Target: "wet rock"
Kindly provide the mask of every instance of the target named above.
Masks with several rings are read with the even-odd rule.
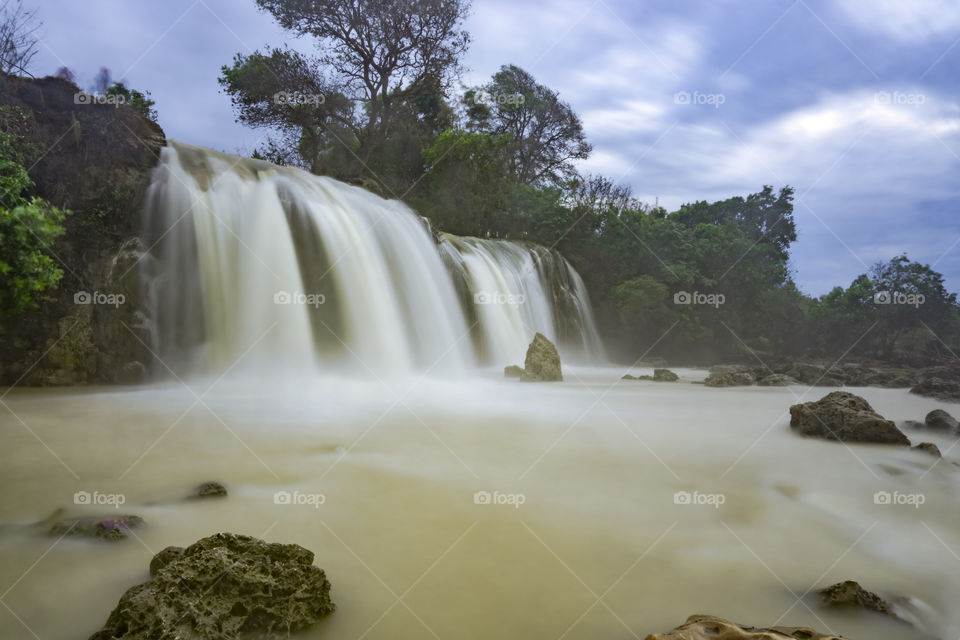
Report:
[[[948,379],[936,377],[928,377],[923,380],[917,385],[910,389],[910,393],[933,398],[944,401],[960,402],[960,382]]]
[[[156,576],[159,571],[175,560],[181,558],[186,550],[183,547],[169,546],[157,553],[151,560],[149,567],[150,576]]]
[[[943,457],[939,449],[934,443],[924,442],[912,447],[912,449],[924,452],[934,456],[938,458]]]
[[[660,382],[674,382],[679,380],[679,376],[670,370],[663,368],[654,368],[653,380]]]
[[[790,427],[802,435],[846,442],[856,442],[909,445],[909,440],[896,426],[893,422],[885,419],[872,408],[866,400],[859,396],[846,392],[837,391],[828,394],[818,401],[794,405],[790,407],[791,420]]]
[[[957,431],[960,427],[960,423],[946,411],[941,409],[936,409],[927,414],[924,421],[925,426],[930,429],[942,431]]]
[[[917,421],[913,420],[906,420],[901,423],[901,428],[906,429],[911,429],[915,430],[920,429],[926,429],[926,425],[922,422]]]
[[[221,497],[227,497],[228,493],[226,487],[221,483],[214,481],[209,481],[201,484],[193,489],[189,497],[191,499],[197,499]]]
[[[682,625],[666,633],[648,635],[645,640],[772,640],[793,638],[804,640],[843,640],[842,637],[820,633],[805,627],[782,627],[760,628],[745,626],[718,617],[706,615],[693,615]]]
[[[129,530],[145,525],[145,521],[141,517],[134,515],[102,515],[60,519],[52,522],[47,533],[52,536],[60,536],[83,537],[114,541],[122,540],[127,537]]]
[[[800,384],[800,382],[787,374],[771,374],[761,379],[758,383],[759,386],[767,386],[769,387],[774,386],[778,387],[795,385]]]
[[[554,344],[542,334],[538,332],[528,348],[526,355],[524,369],[521,379],[525,381],[559,381],[563,379],[559,354]]]
[[[875,593],[865,590],[855,581],[849,580],[829,586],[819,592],[822,598],[822,603],[827,606],[854,606],[878,612],[887,615],[894,615],[890,605]]]
[[[504,368],[504,374],[505,378],[522,378],[524,371],[524,369],[516,365],[509,365]]]
[[[703,383],[710,387],[721,387],[750,386],[755,384],[756,380],[753,374],[744,370],[743,372],[716,372],[710,373]]]
[[[624,374],[621,378],[621,380],[638,380],[639,378],[630,374]]]
[[[151,561],[152,579],[131,588],[125,593],[101,630],[91,636],[90,640],[147,640],[183,638],[194,640],[226,640],[236,638],[280,639],[309,626],[333,612],[335,607],[330,598],[330,584],[323,571],[313,565],[314,553],[297,545],[269,543],[247,536],[221,533],[200,540],[183,550],[173,547],[165,549]]]

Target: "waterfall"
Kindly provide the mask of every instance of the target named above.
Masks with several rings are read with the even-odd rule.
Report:
[[[586,361],[603,358],[585,286],[577,273],[559,253],[531,243],[461,237],[433,233],[426,221],[399,201],[386,200],[360,188],[295,169],[173,142],[163,150],[145,201],[145,234],[150,251],[142,270],[154,325],[154,347],[166,367],[178,374],[248,370],[295,374],[336,367],[372,372],[456,372],[482,365],[521,364],[529,341],[538,330],[556,342],[563,358]]]

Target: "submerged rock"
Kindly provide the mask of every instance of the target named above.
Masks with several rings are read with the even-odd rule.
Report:
[[[624,374],[621,378],[621,380],[638,380],[639,378],[630,374]]]
[[[911,448],[914,450],[925,452],[938,458],[943,457],[939,449],[935,444],[928,442],[923,442]]]
[[[800,382],[794,378],[786,374],[771,374],[761,379],[758,383],[759,386],[778,387],[796,385],[800,384]]]
[[[323,570],[313,566],[314,553],[295,544],[268,543],[248,536],[221,533],[200,540],[185,549],[170,546],[156,555],[151,563],[152,579],[130,589],[125,593],[101,630],[91,636],[89,640],[148,640],[186,638],[201,640],[227,640],[237,638],[287,638],[290,633],[306,628],[334,611],[335,607],[329,596],[330,586]]]
[[[654,368],[653,380],[660,382],[674,382],[679,380],[679,376],[670,370],[663,368]]]
[[[844,640],[838,636],[822,634],[805,627],[784,627],[756,628],[738,624],[718,617],[706,615],[693,615],[682,625],[666,633],[648,635],[645,640],[776,640],[780,638],[793,638],[805,640]]]
[[[829,586],[819,592],[822,597],[822,604],[829,606],[853,606],[875,611],[887,615],[895,616],[890,605],[875,593],[866,590],[856,581],[849,580]]]
[[[716,372],[710,373],[703,383],[707,386],[712,387],[750,386],[755,384],[756,380],[753,374],[749,372],[744,371],[742,372]]]
[[[509,365],[504,368],[504,376],[507,378],[522,378],[524,371],[524,369],[516,365]]]
[[[527,381],[563,381],[560,357],[555,345],[542,334],[537,332],[526,353],[524,370],[521,379]]]
[[[141,517],[134,515],[101,515],[59,519],[52,522],[48,533],[52,536],[67,536],[84,537],[114,541],[122,540],[128,536],[128,531],[144,525],[145,521]]]
[[[946,411],[941,409],[936,409],[927,414],[924,421],[925,426],[931,429],[946,431],[957,431],[960,427],[960,423]]]
[[[201,484],[194,488],[189,498],[192,499],[197,499],[217,497],[227,497],[228,493],[226,487],[221,483],[214,481],[209,481]]]
[[[896,426],[893,422],[885,419],[873,409],[865,399],[848,392],[837,391],[828,394],[818,401],[794,405],[790,407],[791,420],[790,427],[802,435],[846,442],[862,442],[905,445],[909,446],[909,439]]]

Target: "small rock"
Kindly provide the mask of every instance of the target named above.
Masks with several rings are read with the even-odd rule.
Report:
[[[925,429],[926,425],[922,422],[917,421],[913,420],[906,420],[901,423],[902,428],[915,430],[920,429]]]
[[[794,378],[786,374],[771,374],[759,380],[758,385],[760,386],[773,387],[781,387],[801,384],[800,382]]]
[[[648,635],[645,640],[773,640],[778,638],[812,640],[844,640],[842,637],[822,634],[805,627],[784,627],[756,628],[738,624],[718,617],[706,615],[693,615],[688,618],[686,623],[666,633]]]
[[[59,536],[84,537],[114,541],[122,540],[127,537],[127,531],[142,526],[146,523],[141,517],[134,515],[123,515],[115,516],[109,515],[107,516],[89,516],[74,518],[67,518],[53,522],[48,532],[52,536]]]
[[[201,484],[194,488],[189,498],[196,499],[218,497],[227,497],[228,493],[224,485],[218,482],[213,481],[209,481]]]
[[[505,378],[521,378],[524,373],[524,369],[516,365],[509,365],[504,368],[504,374]]]
[[[862,442],[903,445],[909,446],[909,440],[896,426],[893,422],[885,419],[872,408],[866,400],[848,392],[836,391],[828,394],[818,401],[794,405],[790,407],[791,420],[790,427],[802,435],[846,442]]]
[[[703,383],[707,386],[714,387],[750,386],[755,384],[756,380],[752,373],[746,372],[715,372],[709,374]]]
[[[912,447],[912,449],[924,452],[934,456],[938,458],[943,457],[939,449],[934,443],[924,442]]]
[[[674,382],[679,380],[679,376],[670,370],[663,368],[654,368],[653,380],[660,382]]]
[[[638,378],[637,377],[630,374],[624,374],[621,378],[621,380],[638,380]]]
[[[521,379],[525,381],[563,381],[560,357],[555,345],[542,334],[538,332],[528,348],[525,360],[524,370]]]
[[[960,423],[946,411],[941,409],[937,409],[928,413],[925,418],[924,422],[927,427],[931,429],[946,431],[957,431],[960,427]]]
[[[820,591],[823,604],[829,606],[846,606],[851,605],[875,611],[887,615],[893,615],[890,605],[879,596],[862,588],[856,581],[850,580],[835,584]]]

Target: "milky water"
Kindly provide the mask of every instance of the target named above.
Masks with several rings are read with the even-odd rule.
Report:
[[[85,638],[103,623],[125,589],[148,578],[149,558],[166,545],[185,545],[216,532],[229,531],[307,547],[331,580],[337,612],[302,635],[306,638],[628,638],[668,630],[693,613],[708,613],[755,625],[804,625],[854,638],[956,638],[960,631],[960,557],[957,452],[947,438],[910,432],[912,441],[935,441],[946,454],[943,461],[901,448],[842,444],[797,438],[789,431],[787,408],[799,399],[817,399],[830,389],[786,388],[712,389],[688,383],[705,373],[683,369],[677,384],[618,381],[623,370],[568,368],[564,384],[529,384],[503,380],[498,370],[442,380],[405,377],[365,380],[334,376],[275,381],[209,378],[147,387],[13,390],[3,398],[0,523],[19,525],[42,519],[59,506],[81,515],[114,511],[73,505],[75,491],[123,494],[123,512],[140,514],[149,525],[119,544],[51,538],[14,526],[0,532],[0,638]],[[910,596],[917,629],[872,614],[825,611],[807,591],[851,578],[888,597]],[[941,404],[898,390],[857,389],[891,420],[918,419]],[[181,501],[193,484],[218,479],[231,490],[227,500]],[[875,504],[875,493],[888,491],[895,501],[922,494],[923,505]]]

